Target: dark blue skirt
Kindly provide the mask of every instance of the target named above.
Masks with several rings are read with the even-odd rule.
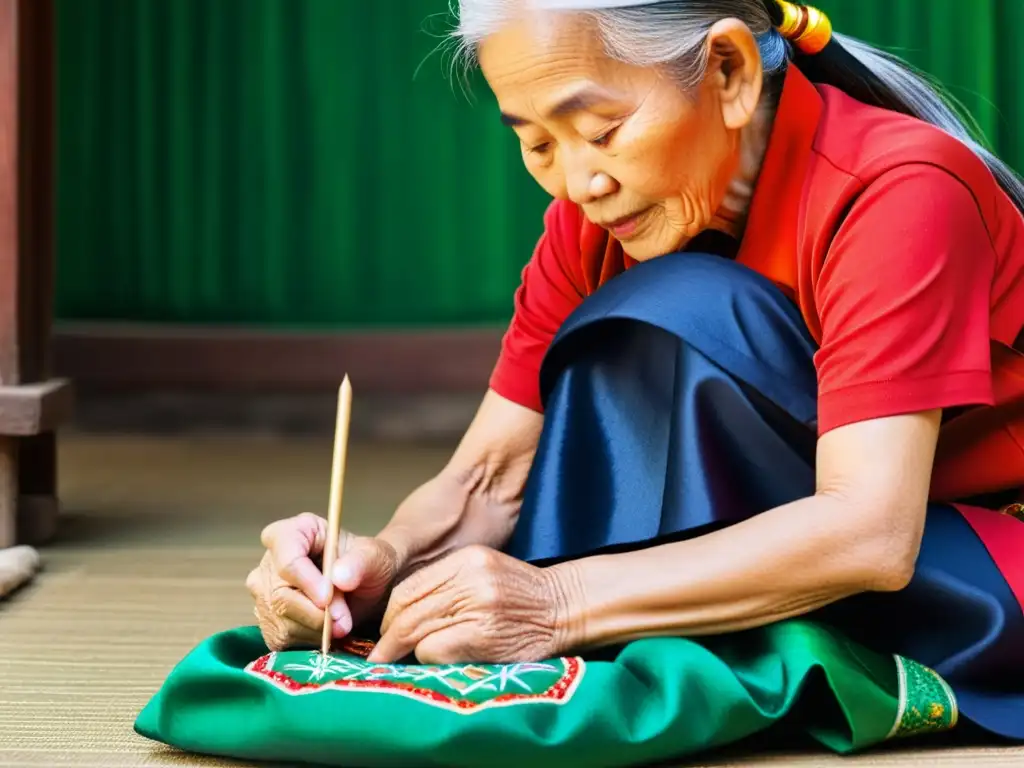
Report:
[[[546,421],[525,494],[522,514],[506,551],[519,558],[543,565],[598,553],[645,547],[696,536],[815,493],[816,401],[815,345],[796,306],[766,278],[725,258],[685,252],[638,264],[591,295],[563,326],[547,354],[540,374]],[[929,507],[923,543],[912,583],[901,592],[863,595],[842,601],[814,615],[876,650],[903,655],[937,670],[957,693],[963,717],[989,732],[1013,739],[1024,739],[1024,612],[999,566],[959,507],[935,503]],[[1020,537],[1024,558],[1024,523],[1016,521],[1011,533]]]

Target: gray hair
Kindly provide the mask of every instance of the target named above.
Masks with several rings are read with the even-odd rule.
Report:
[[[549,11],[573,11],[593,21],[610,56],[626,63],[664,68],[685,90],[700,82],[707,63],[706,37],[713,25],[724,18],[736,18],[746,23],[758,40],[770,91],[793,57],[793,49],[773,27],[772,19],[765,0],[451,0],[457,6],[458,24],[453,33],[459,60],[467,66],[473,65],[478,45],[526,6]],[[950,95],[902,59],[848,36],[833,34],[836,41],[862,72],[840,64],[819,63],[827,82],[859,98],[920,119],[939,128],[968,146],[985,164],[1019,209],[1024,211],[1024,181],[986,146],[979,127]],[[826,53],[813,58],[824,59]]]

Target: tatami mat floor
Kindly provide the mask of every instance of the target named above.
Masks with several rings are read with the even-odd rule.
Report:
[[[184,754],[148,742],[132,732],[133,719],[173,666],[199,640],[219,630],[251,622],[251,604],[242,582],[259,557],[258,533],[266,523],[284,514],[324,508],[328,492],[330,441],[241,438],[150,438],[70,436],[62,438],[61,473],[65,511],[59,540],[43,549],[44,570],[31,585],[0,604],[0,766],[240,766],[244,764]],[[448,454],[449,446],[419,447],[358,444],[351,447],[345,510],[347,525],[360,532],[372,532],[407,492],[437,469]],[[1024,751],[977,748],[919,752],[903,750],[848,758],[809,753],[753,758],[744,754],[695,762],[690,765],[859,765],[1024,766]]]

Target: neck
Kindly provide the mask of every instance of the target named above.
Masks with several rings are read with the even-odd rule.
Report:
[[[765,105],[759,109],[753,121],[741,131],[739,145],[739,156],[737,170],[727,187],[722,202],[711,226],[739,239],[745,226],[748,213],[770,138],[774,119],[774,105]]]

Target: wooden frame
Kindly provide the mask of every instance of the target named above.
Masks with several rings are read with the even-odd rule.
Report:
[[[360,392],[387,395],[407,395],[469,393],[482,397],[500,351],[503,327],[474,330],[370,331],[319,334],[112,324],[72,324],[57,328],[53,341],[56,372],[75,381],[76,389],[84,393],[175,391],[269,393],[335,392],[342,377],[348,373]]]
[[[42,543],[54,533],[58,511],[55,429],[71,411],[71,390],[68,382],[51,378],[50,332],[53,311],[55,148],[55,36],[53,0],[0,0],[0,548],[17,543]]]

